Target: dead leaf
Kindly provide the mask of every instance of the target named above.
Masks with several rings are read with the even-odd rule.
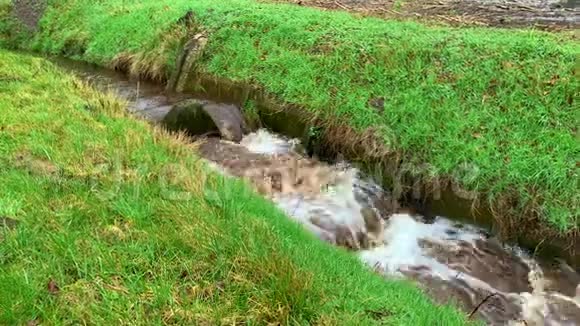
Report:
[[[502,64],[505,69],[508,69],[513,67],[513,63],[512,63],[508,61],[504,61]]]
[[[52,279],[50,279],[47,285],[47,288],[50,294],[55,295],[56,295],[59,293],[60,289],[56,282]]]
[[[557,83],[560,78],[560,76],[559,75],[555,75],[546,83],[548,84],[552,86],[553,86]]]

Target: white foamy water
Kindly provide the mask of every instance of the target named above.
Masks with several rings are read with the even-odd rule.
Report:
[[[315,197],[305,197],[298,194],[281,194],[273,196],[273,201],[289,216],[297,220],[320,237],[333,243],[337,243],[340,239],[336,238],[337,227],[342,227],[344,231],[349,233],[348,236],[355,238],[358,233],[368,233],[364,218],[361,212],[362,207],[360,203],[355,199],[353,186],[354,170],[348,170],[344,173],[344,177],[339,184]],[[383,239],[375,239],[380,242]]]
[[[360,177],[359,170],[342,165],[336,168],[336,183],[315,196],[296,193],[275,193],[270,197],[284,212],[322,239],[334,244],[344,245],[340,238],[345,236],[356,241],[363,234],[370,234],[369,224],[363,213],[366,207],[379,217],[381,232],[370,235],[372,248],[348,246],[360,250],[356,253],[364,263],[387,277],[410,277],[435,293],[442,292],[447,299],[452,297],[461,302],[470,310],[492,293],[494,298],[479,308],[478,316],[493,325],[580,325],[580,299],[545,289],[546,280],[541,265],[519,248],[495,245],[481,229],[468,225],[459,225],[443,217],[438,217],[430,223],[424,222],[421,218],[407,214],[391,214],[381,211],[374,205],[372,195],[384,193],[383,189],[375,183]],[[272,156],[273,161],[277,155],[291,153],[299,143],[263,130],[245,136],[241,143],[250,152]]]
[[[449,279],[457,276],[458,272],[450,268],[425,254],[419,243],[419,239],[427,239],[452,246],[456,245],[458,241],[465,241],[472,242],[477,239],[481,239],[482,235],[471,230],[457,229],[450,220],[438,217],[432,224],[425,224],[406,214],[395,214],[390,216],[385,229],[385,238],[389,240],[383,245],[373,249],[363,251],[359,254],[363,261],[387,274],[398,276],[402,276],[401,271],[420,266],[428,267],[431,273],[443,279]]]
[[[280,154],[287,153],[293,150],[299,141],[295,139],[288,140],[282,137],[269,132],[264,129],[259,129],[258,131],[248,134],[241,140],[240,144],[245,147],[251,152],[261,154]]]

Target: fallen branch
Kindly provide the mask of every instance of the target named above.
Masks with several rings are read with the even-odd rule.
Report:
[[[335,4],[341,8],[345,10],[349,10],[349,8],[343,5],[339,2],[338,1],[334,1]]]
[[[469,313],[468,319],[471,319],[473,316],[484,303],[494,296],[498,294],[496,293],[492,293],[482,300],[473,310],[470,314]]]

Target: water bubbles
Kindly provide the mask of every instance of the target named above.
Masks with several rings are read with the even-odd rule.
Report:
[[[580,321],[567,313],[572,308],[580,308],[580,303],[569,297],[545,289],[546,277],[537,261],[516,247],[504,246],[487,232],[470,224],[455,222],[442,217],[427,220],[420,216],[392,212],[396,206],[389,193],[372,180],[363,177],[360,172],[345,162],[330,166],[324,163],[300,155],[295,150],[299,145],[299,140],[291,140],[264,130],[259,130],[242,138],[241,146],[254,155],[259,154],[263,160],[270,160],[268,168],[283,168],[291,165],[295,171],[289,174],[300,175],[300,186],[292,186],[292,191],[274,190],[270,197],[286,214],[324,241],[356,250],[361,260],[377,272],[389,277],[399,277],[410,278],[418,282],[436,299],[446,304],[452,297],[470,312],[479,304],[477,316],[492,324],[510,324],[519,319],[551,325],[563,325],[570,320]],[[323,171],[323,177],[316,175],[316,171]],[[306,191],[315,187],[319,191]],[[303,161],[296,163],[296,157]],[[485,298],[490,299],[481,304]]]

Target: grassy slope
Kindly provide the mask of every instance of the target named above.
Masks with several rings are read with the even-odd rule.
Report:
[[[10,0],[0,0],[0,47],[6,46],[7,40],[9,36],[10,27],[9,22],[10,21],[6,18],[9,16],[10,12]]]
[[[209,325],[238,322],[267,323],[376,324],[379,317],[400,325],[461,325],[464,317],[449,307],[435,307],[412,285],[396,281],[386,281],[364,269],[355,257],[317,241],[285,217],[268,202],[251,193],[242,183],[207,174],[186,143],[122,114],[123,105],[110,97],[96,93],[42,59],[0,50],[0,200],[0,215],[17,219],[21,222],[15,230],[0,229],[0,324],[21,324],[37,319],[44,324],[59,324],[63,321],[105,325],[124,323],[152,324],[165,323]]]
[[[119,0],[97,2],[80,0],[55,2],[43,21],[43,31],[32,45],[34,49],[72,56],[100,64],[109,64],[120,54],[131,55],[156,73],[166,66],[171,71],[180,43],[175,21],[191,8],[196,14],[197,21],[211,36],[202,69],[214,75],[259,84],[285,101],[302,105],[319,114],[335,117],[358,129],[375,128],[399,151],[405,154],[408,162],[431,164],[430,173],[439,176],[449,176],[466,164],[477,167],[479,172],[474,178],[458,178],[466,188],[482,191],[489,198],[516,198],[519,202],[514,212],[522,212],[524,207],[535,209],[558,231],[578,230],[579,207],[576,127],[579,121],[573,102],[579,86],[574,69],[579,43],[539,32],[510,30],[433,28],[413,23],[391,22],[293,6],[261,4],[251,0],[229,0],[216,5],[214,0],[140,1],[134,4]],[[384,96],[386,109],[381,114],[367,104],[368,99]]]

